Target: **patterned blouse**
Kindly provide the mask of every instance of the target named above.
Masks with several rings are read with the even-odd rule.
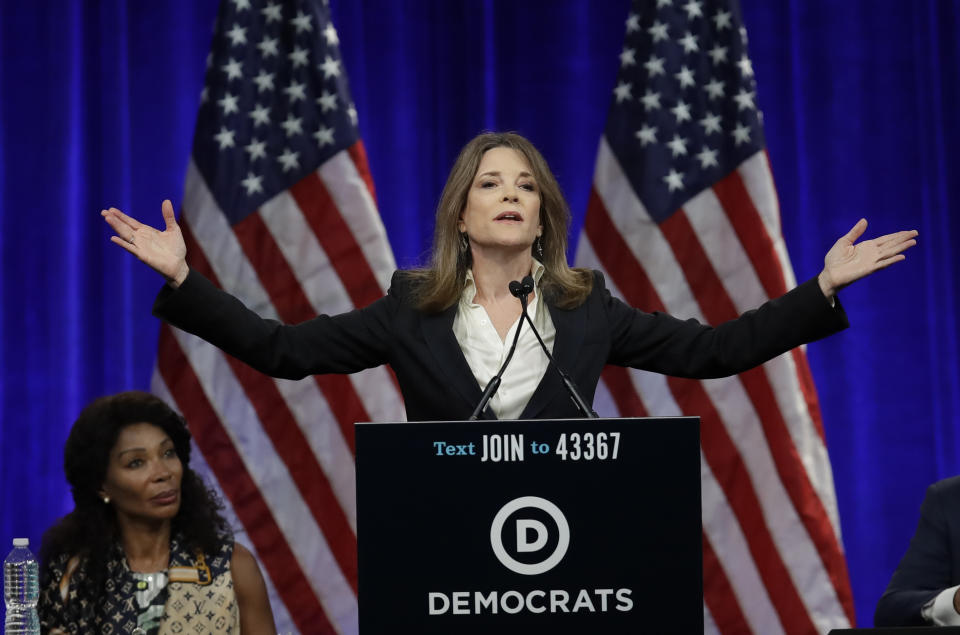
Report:
[[[165,571],[150,573],[131,572],[120,544],[115,544],[107,565],[107,578],[102,590],[89,589],[85,560],[65,554],[53,560],[43,572],[41,593],[38,608],[43,633],[159,635],[170,633],[239,633],[239,617],[230,566],[234,545],[232,537],[223,535],[216,553],[211,556],[187,551],[176,536],[171,541],[170,567]]]

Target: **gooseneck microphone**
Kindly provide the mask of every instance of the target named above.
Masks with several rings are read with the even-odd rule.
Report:
[[[468,420],[472,421],[477,420],[480,414],[486,407],[488,403],[492,398],[501,384],[502,376],[516,349],[523,321],[521,320],[517,326],[510,350],[505,361],[497,373],[490,379],[483,392],[481,398]],[[521,287],[521,283],[516,281],[509,282],[509,288],[512,294],[516,296],[518,291]]]
[[[542,339],[527,311],[527,297],[534,288],[534,282],[531,276],[527,274],[514,289],[514,282],[510,282],[511,293],[520,299],[522,307],[522,318],[525,318],[553,368],[557,371],[571,399],[585,418],[599,418],[596,412],[586,403],[575,384],[565,371],[557,364]]]

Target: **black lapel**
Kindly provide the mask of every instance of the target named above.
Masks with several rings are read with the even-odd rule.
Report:
[[[422,332],[430,350],[436,360],[437,366],[444,373],[447,384],[453,386],[469,405],[471,412],[480,400],[482,392],[469,366],[457,341],[452,328],[457,309],[457,303],[442,312],[424,316],[422,322]],[[488,408],[481,415],[481,419],[495,419]],[[444,399],[446,395],[438,394],[436,399]]]
[[[571,310],[558,309],[552,303],[544,302],[549,309],[556,332],[552,354],[557,365],[572,376],[578,354],[581,348],[586,329],[588,307],[587,303]],[[534,419],[555,399],[568,399],[562,383],[555,369],[548,367],[541,381],[521,415],[521,419]]]

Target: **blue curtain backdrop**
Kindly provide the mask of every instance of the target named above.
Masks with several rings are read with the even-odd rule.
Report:
[[[870,625],[874,606],[914,529],[926,484],[960,472],[960,385],[956,328],[960,194],[957,108],[960,71],[960,3],[942,1],[854,0],[847,2],[742,0],[770,153],[781,199],[784,233],[799,279],[817,274],[826,249],[862,215],[870,219],[870,235],[906,228],[920,229],[920,244],[906,262],[842,292],[853,328],[808,348],[823,410],[859,622]],[[63,441],[79,409],[96,395],[148,386],[159,326],[148,311],[161,279],[111,244],[97,211],[112,204],[158,224],[162,197],[179,202],[216,5],[216,1],[93,2],[0,3],[0,468],[0,551],[16,536],[27,535],[37,545],[44,528],[72,507],[61,469]],[[428,245],[433,210],[447,171],[460,145],[482,129],[513,129],[530,137],[544,152],[568,194],[578,234],[590,186],[595,152],[613,87],[628,1],[331,1],[386,226],[400,266],[417,263]]]

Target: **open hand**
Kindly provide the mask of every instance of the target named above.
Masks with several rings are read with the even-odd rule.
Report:
[[[855,281],[905,258],[902,252],[916,244],[917,230],[902,231],[855,243],[867,228],[867,219],[861,219],[848,233],[837,241],[825,256],[823,270],[818,277],[819,284],[826,297],[831,298],[836,292]]]
[[[187,276],[189,269],[186,263],[186,246],[180,229],[176,221],[172,203],[165,199],[162,204],[162,213],[166,227],[164,231],[160,231],[148,225],[143,224],[113,207],[101,211],[101,215],[117,234],[110,238],[112,242],[122,247],[162,275],[175,287],[179,286]]]

